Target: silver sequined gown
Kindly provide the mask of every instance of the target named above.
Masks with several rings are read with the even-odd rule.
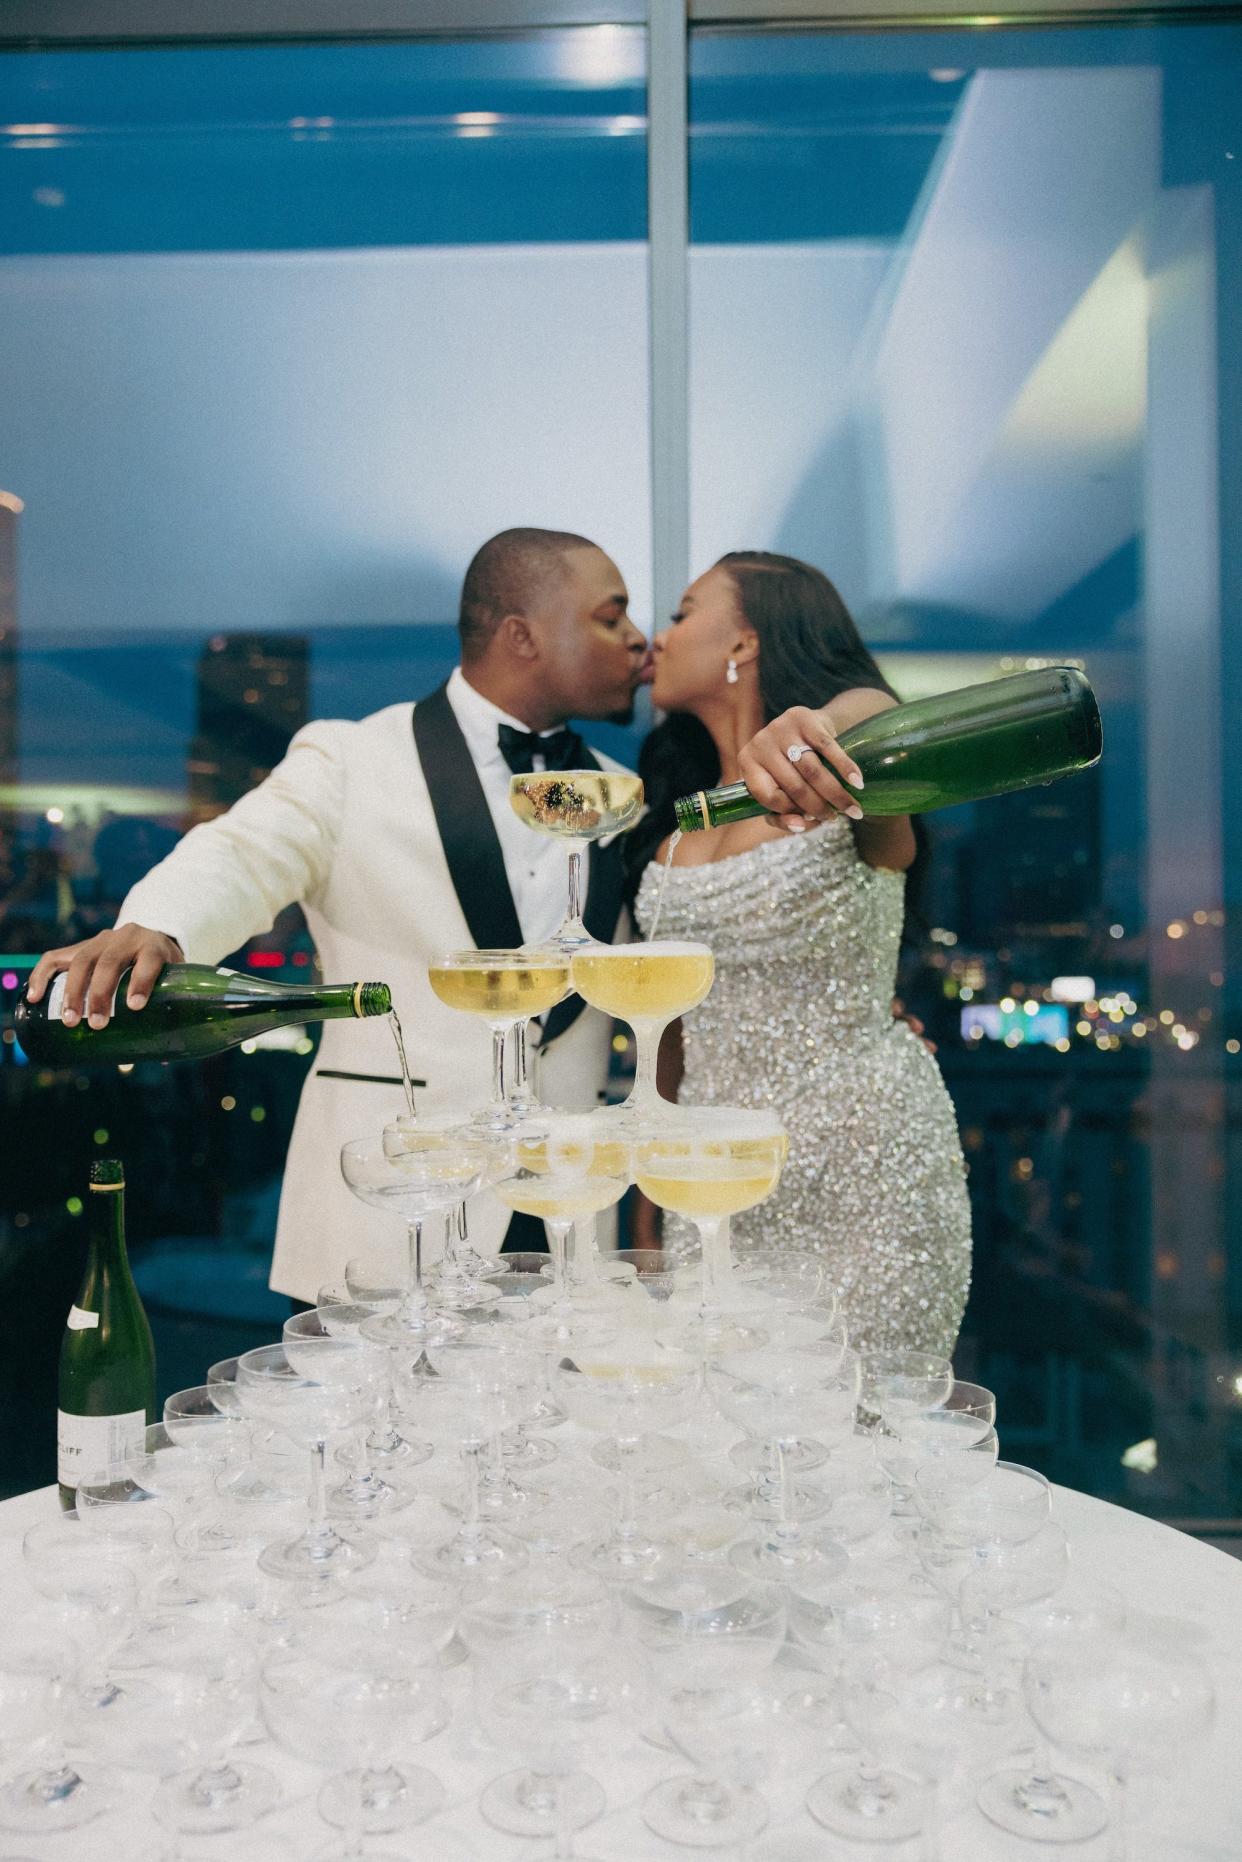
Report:
[[[780,1186],[769,1202],[732,1220],[734,1247],[778,1246],[821,1257],[837,1287],[854,1344],[865,1350],[916,1348],[951,1356],[966,1301],[971,1261],[970,1211],[953,1108],[932,1055],[891,1010],[903,913],[904,877],[863,863],[847,823],[838,820],[711,864],[670,869],[659,922],[660,938],[699,940],[712,946],[717,964],[712,992],[684,1022],[685,1066],[681,1103],[775,1107],[790,1134],[790,1151]],[[635,911],[641,925],[651,923],[662,869],[652,863],[643,876]]]

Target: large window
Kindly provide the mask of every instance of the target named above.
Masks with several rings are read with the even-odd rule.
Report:
[[[618,25],[439,40],[17,51],[0,58],[0,1195],[0,1297],[23,1317],[4,1365],[12,1486],[49,1478],[55,1344],[78,1269],[81,1191],[90,1157],[112,1147],[128,1156],[140,1274],[156,1322],[164,1388],[195,1381],[211,1354],[268,1337],[279,1312],[264,1284],[285,1145],[312,1036],[190,1069],[141,1069],[92,1081],[22,1065],[8,1013],[36,952],[110,922],[128,886],[192,821],[219,810],[264,772],[306,716],[352,716],[432,688],[452,663],[455,588],[476,543],[511,522],[553,523],[598,537],[624,568],[640,616],[728,548],[764,546],[807,557],[833,575],[900,693],[914,697],[1050,659],[1082,662],[1102,698],[1107,750],[1099,771],[1053,790],[937,817],[924,935],[902,982],[938,1044],[970,1163],[978,1264],[959,1365],[998,1390],[1010,1453],[1077,1487],[1213,1531],[1242,1516],[1242,1158],[1242,789],[1226,750],[1242,736],[1242,307],[1242,24],[1126,24],[876,30],[695,28],[690,38],[690,320],[680,332],[676,216],[648,218],[647,35]],[[297,979],[313,961],[294,912],[236,961]],[[680,536],[676,446],[682,337],[689,355],[689,528]],[[664,113],[681,102],[662,62],[654,197],[667,207],[678,184]]]
[[[1106,755],[1098,771],[1057,788],[937,818],[925,948],[911,954],[907,988],[936,1037],[970,1162],[978,1267],[960,1360],[1001,1395],[1006,1451],[1069,1483],[1165,1516],[1216,1520],[1242,1510],[1242,1322],[1226,1169],[1239,1064],[1238,975],[1226,956],[1242,878],[1236,823],[1242,788],[1220,749],[1236,701],[1242,411],[1236,278],[1242,261],[1242,32],[1236,26],[995,31],[698,33],[691,52],[692,556],[696,572],[727,548],[766,546],[810,558],[833,575],[902,696],[947,689],[1050,658],[1085,664],[1105,711]]]
[[[649,611],[645,35],[605,28],[463,42],[74,51],[12,55],[0,62],[0,528],[5,608],[0,620],[0,1117],[0,1276],[12,1326],[3,1371],[12,1487],[50,1478],[55,1350],[80,1263],[81,1200],[90,1157],[115,1149],[127,1158],[139,1277],[154,1320],[164,1390],[195,1382],[215,1355],[267,1339],[288,1307],[265,1290],[280,1174],[312,1035],[205,1066],[77,1076],[29,1069],[12,1039],[11,1006],[37,952],[111,924],[127,888],[188,824],[224,808],[275,763],[307,716],[355,716],[432,689],[453,664],[459,577],[479,541],[509,523],[551,524],[597,537],[625,569],[639,615]],[[311,947],[294,911],[236,962],[296,981],[310,975]]]

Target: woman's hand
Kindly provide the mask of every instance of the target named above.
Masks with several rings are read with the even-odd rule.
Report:
[[[789,831],[800,831],[814,822],[838,813],[860,821],[864,813],[837,776],[861,790],[864,778],[851,758],[840,746],[826,711],[797,706],[784,712],[756,734],[741,750],[739,761],[741,775],[752,795]],[[791,759],[788,751],[800,747],[803,753]]]

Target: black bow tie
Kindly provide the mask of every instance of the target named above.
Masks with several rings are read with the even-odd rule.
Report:
[[[535,755],[542,757],[548,770],[562,770],[583,767],[586,753],[584,742],[578,732],[565,728],[542,735],[526,732],[502,723],[497,731],[500,751],[513,774],[529,774],[533,772]]]

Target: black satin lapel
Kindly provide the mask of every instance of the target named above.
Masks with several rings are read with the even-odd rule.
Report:
[[[598,941],[610,944],[613,940],[623,901],[624,877],[620,834],[604,846],[592,847],[589,858],[589,883],[583,918],[588,931]],[[541,1046],[545,1048],[572,1025],[585,1006],[581,997],[573,994],[553,1009],[546,1018]],[[588,750],[585,759],[586,765],[593,768],[601,767],[594,755]]]
[[[522,944],[522,934],[493,820],[475,765],[448,699],[444,685],[413,708],[413,733],[450,874],[476,949],[511,949]]]

